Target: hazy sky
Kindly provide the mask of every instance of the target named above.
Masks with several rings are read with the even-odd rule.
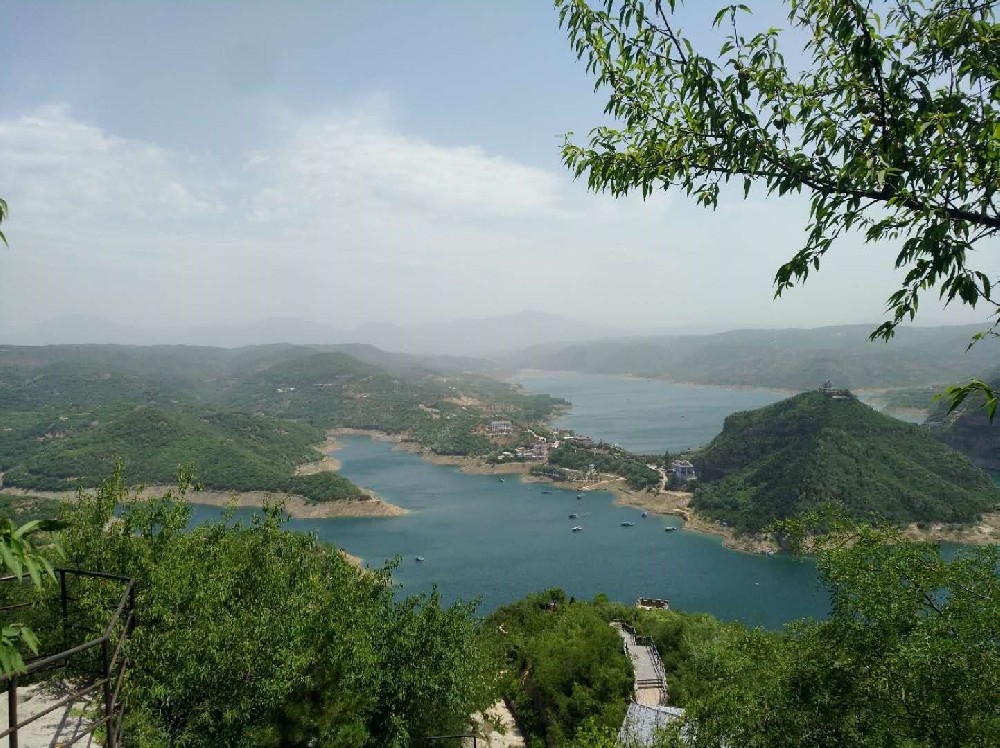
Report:
[[[727,199],[715,214],[678,195],[623,201],[588,194],[559,163],[560,136],[569,129],[581,133],[602,121],[603,102],[568,46],[548,0],[368,2],[44,2],[6,0],[0,25],[0,193],[10,203],[9,250],[0,250],[0,332],[67,314],[92,314],[136,325],[160,327],[298,317],[346,328],[373,321],[404,323],[542,310],[602,325],[645,331],[682,327],[802,326],[879,320],[897,276],[891,269],[892,248],[864,248],[858,240],[842,241],[813,281],[779,301],[772,302],[773,271],[799,247],[807,212],[804,200]],[[928,303],[923,323],[981,321],[982,313],[941,313]],[[765,22],[778,5],[758,2]],[[997,258],[983,268],[997,275]]]

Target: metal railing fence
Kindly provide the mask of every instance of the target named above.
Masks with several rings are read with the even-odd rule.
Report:
[[[59,568],[55,571],[59,584],[59,614],[63,639],[61,651],[26,662],[22,672],[0,675],[0,683],[6,685],[8,708],[8,726],[0,735],[0,739],[7,738],[10,748],[19,748],[19,731],[47,714],[68,706],[100,690],[100,717],[91,722],[69,742],[59,745],[69,745],[103,728],[106,748],[117,748],[120,743],[124,708],[122,689],[129,662],[123,648],[135,625],[135,585],[132,579],[121,576],[84,570]],[[113,598],[110,617],[104,627],[96,632],[83,628],[86,633],[97,633],[76,646],[68,646],[72,632],[80,629],[71,621],[70,604],[78,599],[70,596],[69,581],[95,580],[121,585],[121,595]],[[37,679],[40,673],[76,665],[74,669],[89,682],[46,708],[23,719],[18,718],[19,686],[27,681]],[[1,606],[2,613],[47,605],[44,599]],[[0,583],[20,582],[21,578],[10,576],[0,578]]]

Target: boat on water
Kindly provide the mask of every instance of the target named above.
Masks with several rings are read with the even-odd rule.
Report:
[[[572,528],[572,532],[579,532],[583,530],[583,527],[578,525],[579,526],[575,526]]]
[[[628,521],[623,521],[620,523],[622,527],[630,527],[634,526],[634,522]]]
[[[421,556],[416,556],[414,560],[418,563],[424,562],[425,558]]]
[[[550,490],[546,489],[541,491],[542,494],[550,494],[553,492]]]
[[[641,516],[644,518],[645,518],[648,516],[649,512],[647,511],[643,511]]]
[[[500,483],[504,483],[505,482],[504,478],[500,477],[502,478],[498,478],[498,482]]]
[[[578,518],[579,515],[576,513],[572,513],[568,515],[570,519],[574,519]]]
[[[675,531],[678,529],[676,526],[668,526],[664,528],[664,531],[668,532]]]

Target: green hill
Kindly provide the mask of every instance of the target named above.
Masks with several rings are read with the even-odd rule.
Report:
[[[973,463],[987,470],[1000,471],[1000,419],[991,424],[982,405],[982,398],[971,397],[954,411],[949,414],[947,402],[939,402],[928,418],[925,424],[933,435],[944,443],[968,456]],[[984,378],[995,389],[1000,389],[1000,368]]]
[[[827,501],[840,501],[857,517],[880,517],[894,523],[931,522],[966,523],[997,506],[1000,494],[986,473],[972,465],[966,457],[936,440],[923,427],[901,422],[876,412],[847,393],[834,396],[814,391],[795,396],[758,410],[734,414],[726,419],[723,431],[694,460],[700,481],[692,503],[699,512],[727,522],[739,531],[758,531],[777,519],[789,517]]]
[[[32,413],[3,413],[0,417],[0,462],[4,485],[31,490],[56,491],[96,485],[113,470],[116,458],[121,458],[135,480],[149,484],[169,484],[176,480],[178,466],[191,465],[198,480],[208,488],[241,491],[257,490],[295,493],[318,502],[355,497],[363,493],[352,482],[334,473],[293,476],[295,466],[319,457],[313,446],[324,439],[324,431],[306,424],[209,408],[164,408],[120,402],[81,411],[60,412],[51,408]]]
[[[492,446],[475,428],[494,417],[498,405],[508,418],[543,421],[560,401],[545,396],[531,395],[478,373],[483,367],[455,369],[475,362],[440,357],[430,361],[359,345],[314,347],[281,344],[234,349],[181,346],[0,346],[0,485],[40,491],[71,490],[80,485],[93,486],[110,473],[118,456],[124,460],[131,479],[148,484],[173,483],[179,465],[193,465],[196,478],[207,487],[221,490],[290,492],[321,501],[359,496],[360,488],[334,472],[295,477],[294,467],[317,458],[313,445],[323,441],[326,429],[337,427],[367,428],[407,434],[436,451],[451,454],[485,454]]]

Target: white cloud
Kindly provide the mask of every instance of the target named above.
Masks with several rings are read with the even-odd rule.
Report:
[[[377,212],[386,221],[398,216],[421,215],[439,220],[505,218],[550,214],[562,206],[562,179],[550,173],[489,154],[477,146],[444,147],[394,131],[375,115],[354,113],[333,115],[299,124],[281,147],[269,152],[256,152],[248,156],[244,167],[263,186],[248,199],[247,214],[256,221],[317,220],[322,226],[330,216],[357,215],[358,210]]]
[[[13,209],[10,229],[14,237],[21,231],[31,235],[79,239],[95,231],[111,239],[127,231],[158,229],[218,211],[220,207],[212,196],[208,181],[195,186],[196,176],[185,173],[185,166],[176,155],[150,144],[119,138],[73,119],[64,107],[46,107],[28,116],[0,123],[0,170],[7,178],[4,188]]]
[[[431,318],[491,315],[535,308],[617,326],[678,327],[690,320],[722,325],[809,324],[878,318],[893,282],[888,259],[849,241],[815,280],[785,301],[771,304],[773,270],[797,250],[806,213],[793,201],[766,201],[712,214],[679,199],[620,200],[590,195],[567,174],[535,168],[471,145],[442,145],[399,131],[384,100],[313,119],[265,111],[261,116],[281,123],[271,141],[230,164],[217,155],[189,154],[119,136],[78,120],[64,107],[48,107],[0,124],[0,192],[13,211],[5,230],[13,249],[0,254],[0,329],[68,313],[91,313],[147,324],[247,321],[274,315],[306,317],[346,325],[383,320],[417,322]],[[842,303],[845,292],[854,294],[849,309]]]

